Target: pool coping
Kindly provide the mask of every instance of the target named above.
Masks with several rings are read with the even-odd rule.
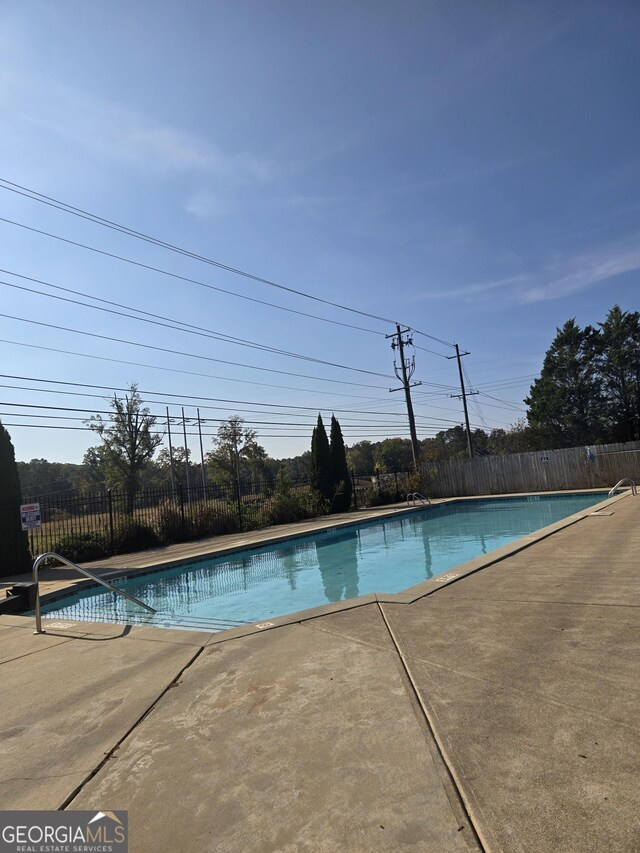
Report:
[[[590,517],[605,518],[613,514],[605,510],[633,494],[627,490],[544,527],[493,550],[456,566],[439,576],[422,582],[397,593],[382,593],[374,592],[348,599],[316,606],[260,621],[221,630],[209,630],[205,628],[187,628],[190,633],[203,636],[203,645],[212,645],[293,624],[306,622],[329,614],[358,608],[374,603],[411,604],[485,568],[495,565],[568,527]],[[195,557],[182,557],[149,567],[125,568],[100,575],[106,579],[113,580],[124,577],[153,574],[170,569],[294,539],[309,538],[318,533],[361,525],[364,519],[331,520],[329,516],[325,525],[295,534],[287,533],[247,544],[233,546]],[[436,506],[467,501],[539,496],[594,493],[603,489],[517,493],[441,499],[431,505]],[[71,580],[63,587],[41,595],[42,604],[67,596],[73,589],[82,589],[97,585],[91,580]],[[397,508],[367,518],[366,522],[405,515],[424,510],[422,506]],[[174,632],[178,629],[158,625],[135,623],[135,628]],[[74,624],[90,626],[94,624],[127,625],[133,623],[119,622],[95,623],[78,619]],[[15,614],[20,618],[32,618],[21,614]]]

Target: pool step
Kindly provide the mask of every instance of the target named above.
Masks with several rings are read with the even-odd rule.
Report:
[[[74,616],[72,620],[81,622],[83,621],[104,622],[116,624],[145,625],[151,627],[156,627],[189,630],[196,630],[208,632],[217,632],[251,623],[213,618],[157,612],[155,615],[143,613],[137,614],[127,614],[126,618],[117,618],[111,611],[105,610],[104,612],[94,611],[91,619],[84,619]],[[43,620],[59,620],[60,616],[55,611],[43,616]]]

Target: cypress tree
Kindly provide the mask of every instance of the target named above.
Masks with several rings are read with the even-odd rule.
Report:
[[[313,430],[311,448],[311,486],[331,503],[335,492],[332,460],[330,447],[323,421],[319,413],[317,425]]]
[[[338,420],[332,415],[330,434],[330,446],[334,479],[334,497],[331,511],[338,512],[345,512],[349,510],[351,504],[352,490],[352,484],[347,464],[345,447],[341,430]]]
[[[21,490],[13,445],[9,434],[0,422],[0,577],[29,571],[31,563],[27,534],[21,530],[20,512]]]

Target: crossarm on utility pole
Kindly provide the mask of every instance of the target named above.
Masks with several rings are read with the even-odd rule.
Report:
[[[401,375],[398,374],[398,370],[394,363],[395,373],[401,381],[405,396],[410,431],[412,451],[413,463],[415,471],[418,471],[418,462],[420,451],[415,424],[415,420],[410,391],[411,385],[410,379],[415,369],[414,363],[409,367],[404,355],[404,347],[407,343],[412,344],[410,337],[405,341],[402,336],[410,329],[401,330],[399,324],[396,324],[396,334],[385,336],[388,338],[393,338],[392,345],[392,349],[398,348],[400,357],[400,365]],[[412,385],[418,385],[422,383],[417,382]],[[389,389],[395,391],[402,389]]]
[[[473,458],[473,450],[467,402],[466,397],[478,393],[477,391],[466,391],[465,386],[461,360],[461,356],[469,355],[469,352],[460,353],[458,343],[455,344],[456,356],[447,356],[448,360],[456,357],[457,361],[461,391],[461,395],[450,395],[454,397],[462,398],[466,429],[467,446],[469,458]]]

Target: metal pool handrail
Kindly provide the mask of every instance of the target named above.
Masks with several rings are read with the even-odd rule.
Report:
[[[632,490],[632,495],[637,495],[636,482],[630,478],[623,478],[608,492],[608,497],[611,497],[620,486],[626,483],[631,484]]]
[[[82,575],[105,587],[114,593],[130,601],[152,613],[156,613],[156,610],[133,596],[114,586],[114,585],[72,562],[66,558],[54,552],[47,552],[38,556],[33,563],[33,580],[35,584],[35,611],[36,629],[35,634],[41,634],[46,632],[42,628],[38,573],[40,565],[45,559],[55,559],[78,572]]]
[[[426,503],[430,505],[431,503],[430,499],[418,492],[410,493],[406,495],[407,502],[407,506],[411,501],[415,506],[416,500],[420,500],[423,504]]]

